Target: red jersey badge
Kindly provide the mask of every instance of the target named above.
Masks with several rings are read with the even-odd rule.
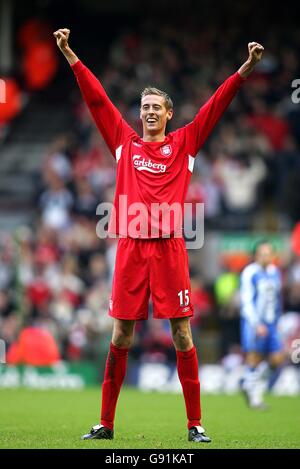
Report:
[[[172,152],[172,148],[171,145],[167,144],[160,148],[161,154],[164,156],[170,156]]]

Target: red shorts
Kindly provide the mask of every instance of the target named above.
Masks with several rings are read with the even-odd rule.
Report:
[[[152,296],[153,308],[153,318],[158,319],[175,318],[193,316],[193,310],[190,295],[191,291],[189,274],[188,257],[184,239],[180,238],[139,239],[125,238],[120,238],[118,243],[109,312],[110,316],[120,319],[131,320],[144,320],[148,318],[148,306],[150,295]]]

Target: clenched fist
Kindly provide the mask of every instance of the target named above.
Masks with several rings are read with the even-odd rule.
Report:
[[[62,51],[66,50],[69,47],[68,42],[69,37],[70,33],[70,30],[66,28],[65,28],[55,31],[53,34],[56,39],[57,45],[60,49]]]
[[[53,34],[56,39],[57,45],[71,66],[72,65],[73,65],[79,60],[75,53],[73,52],[69,46],[68,41],[70,33],[70,30],[66,28],[61,28],[54,32]]]
[[[249,44],[248,42],[249,59],[250,63],[254,65],[261,60],[264,49],[264,47],[260,44],[256,42],[250,42]]]

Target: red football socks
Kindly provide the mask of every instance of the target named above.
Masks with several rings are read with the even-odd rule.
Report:
[[[194,345],[191,350],[184,352],[176,350],[177,358],[177,368],[179,379],[181,383],[185,400],[186,410],[188,421],[188,429],[194,426],[200,426],[201,424],[200,390],[200,384],[198,374],[198,362],[196,349]]]
[[[101,419],[101,424],[113,430],[116,407],[119,394],[126,372],[128,353],[128,348],[120,348],[115,346],[111,343],[107,359],[104,377],[104,381],[102,387],[102,396]]]

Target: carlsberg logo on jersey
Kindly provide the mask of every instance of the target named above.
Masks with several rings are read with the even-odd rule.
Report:
[[[146,160],[143,156],[143,158],[139,155],[133,155],[133,160],[134,166],[137,170],[142,171],[148,171],[154,173],[162,173],[166,172],[166,165],[159,163],[153,163],[151,159]]]

